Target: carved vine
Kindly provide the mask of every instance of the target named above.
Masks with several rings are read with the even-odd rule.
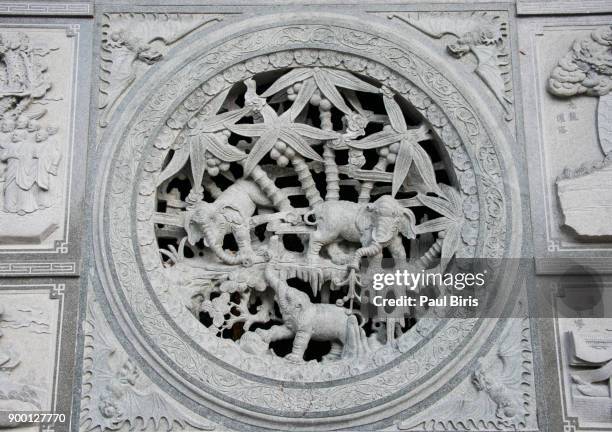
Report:
[[[472,254],[478,245],[478,219],[483,223],[482,251],[491,257],[504,254],[505,223],[503,186],[500,182],[500,167],[493,145],[472,109],[447,79],[411,52],[377,36],[331,26],[292,26],[268,29],[229,41],[210,51],[192,64],[185,75],[179,74],[161,85],[157,94],[138,115],[123,147],[117,153],[110,199],[114,223],[109,231],[109,240],[113,255],[121,253],[122,259],[117,264],[117,276],[124,287],[128,302],[145,329],[179,368],[193,377],[227,396],[260,407],[287,412],[324,412],[335,409],[355,409],[356,405],[379,399],[403,390],[407,380],[417,379],[434,370],[470,333],[476,321],[460,320],[450,327],[435,331],[423,323],[416,323],[424,334],[431,334],[431,341],[422,349],[430,352],[427,362],[404,361],[389,370],[366,379],[327,388],[277,388],[253,381],[208,361],[206,368],[201,368],[201,356],[192,346],[179,338],[159,339],[157,335],[173,333],[167,321],[150,312],[157,308],[132,270],[137,262],[131,244],[132,236],[129,211],[130,181],[136,174],[138,161],[145,167],[139,184],[138,237],[144,267],[151,272],[154,288],[174,318],[178,319],[185,304],[178,304],[164,282],[154,236],[148,224],[153,221],[154,211],[151,201],[167,149],[181,132],[184,124],[201,109],[205,118],[219,112],[209,108],[212,99],[226,91],[233,85],[265,70],[288,67],[313,66],[345,68],[374,78],[410,100],[419,112],[429,119],[436,132],[448,146],[463,192],[469,195],[482,194],[482,208],[472,202],[463,209],[469,221],[462,233],[463,249]],[[240,368],[264,375],[274,370],[276,378],[299,380],[317,380],[347,374],[344,365],[330,366],[321,377],[321,370],[305,365],[298,371],[259,361],[234,352],[225,358],[229,362],[236,361]],[[293,42],[303,44],[323,40],[333,49],[358,49],[366,55],[380,56],[399,68],[419,86],[412,85],[392,71],[372,61],[343,54],[330,56],[309,50],[283,51],[279,48]],[[145,149],[145,133],[156,128],[175,102],[175,95],[196,87],[210,71],[222,67],[224,73],[206,80],[172,114],[155,139],[156,149]],[[216,355],[222,353],[225,346],[201,332],[201,325],[193,320],[180,321],[197,342]],[[260,50],[277,51],[269,56],[253,58],[246,62],[236,63],[244,54]],[[201,275],[197,270],[184,267],[177,273],[192,281]],[[479,190],[471,169],[479,171]],[[178,284],[188,292],[197,287],[187,284]],[[410,345],[400,338],[398,345],[409,350]],[[182,205],[173,200],[174,212]],[[356,166],[360,157],[353,157]],[[428,96],[419,87],[427,89]],[[236,283],[245,283],[239,277]]]

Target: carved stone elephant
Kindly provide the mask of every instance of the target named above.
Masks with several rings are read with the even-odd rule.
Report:
[[[205,246],[210,248],[220,260],[227,264],[236,264],[251,265],[255,256],[252,248],[249,225],[249,219],[255,212],[258,207],[272,207],[272,203],[268,198],[254,182],[240,179],[223,191],[214,202],[210,203],[202,201],[190,206],[187,211],[184,224],[188,237],[189,243],[194,244],[202,238]],[[225,234],[233,233],[239,249],[239,254],[233,254],[223,249],[223,242]]]
[[[401,234],[410,239],[415,238],[416,227],[414,215],[410,209],[402,207],[393,197],[386,195],[381,197],[374,202],[367,204],[344,201],[326,201],[318,204],[304,216],[307,223],[316,225],[316,229],[310,236],[308,252],[308,257],[318,256],[322,246],[330,245],[329,253],[333,261],[338,261],[334,255],[339,250],[330,248],[340,240],[344,240],[361,244],[361,248],[357,249],[352,257],[351,265],[356,268],[360,258],[366,256],[374,256],[381,253],[384,247],[388,247],[395,260],[403,263],[406,259],[406,253],[401,238]],[[313,223],[308,220],[313,215],[317,218]]]
[[[261,329],[255,329],[256,333],[267,343],[279,340],[294,338],[292,352],[285,357],[287,361],[302,362],[304,354],[310,340],[330,341],[332,345],[329,357],[340,357],[344,352],[349,351],[353,354],[361,348],[357,346],[367,344],[364,331],[360,328],[354,315],[347,315],[347,309],[331,304],[312,303],[307,294],[288,285],[286,281],[279,277],[278,270],[271,264],[266,266],[265,275],[267,281],[274,290],[277,303],[283,319],[283,324],[274,326],[267,330]]]

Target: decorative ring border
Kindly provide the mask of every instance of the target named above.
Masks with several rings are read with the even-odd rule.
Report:
[[[472,129],[470,132],[470,127],[477,127],[479,126],[477,117],[473,115],[469,109],[460,106],[459,108],[466,110],[461,112],[461,114],[456,116],[455,121],[461,120],[459,121],[466,127],[463,131],[465,136],[465,132],[469,137],[475,138],[478,134]],[[116,173],[118,173],[118,178],[122,180],[124,184],[123,180],[128,180],[131,178],[133,178],[136,173],[133,167],[126,166],[125,161],[129,160],[133,161],[137,159],[128,157],[127,159],[122,158],[114,159],[115,162],[119,162],[116,167]],[[110,244],[115,247],[120,246],[121,241],[132,239],[134,238],[131,233],[123,231],[127,226],[113,226],[116,231],[109,236]],[[129,221],[130,206],[125,203],[123,206],[119,205],[118,207],[108,210],[115,216],[123,214],[123,215],[128,217]],[[157,106],[158,108],[153,110],[155,112],[167,112],[167,107],[166,110],[159,109],[160,103],[170,105],[172,101],[168,104],[169,101],[160,96],[165,93],[160,92],[157,97],[153,98],[153,106]],[[385,39],[382,39],[377,36],[372,35],[368,35],[364,33],[359,30],[345,28],[344,30],[354,35],[361,33],[362,35],[366,35],[379,41]],[[118,268],[120,271],[119,276],[123,275],[124,277],[130,274],[129,266],[125,267],[125,263],[118,264]],[[202,377],[211,384],[219,384],[221,380],[209,374],[208,373],[208,377]],[[430,78],[441,79],[443,84],[445,79],[445,78],[439,74],[436,78],[436,73],[434,69],[430,68],[428,72]],[[162,88],[165,89],[171,88],[173,86],[178,86],[177,77],[175,79],[165,83]],[[261,34],[263,32],[255,32],[250,33],[247,37],[242,37],[242,42],[250,40],[258,41],[258,37],[254,39],[253,35],[257,33]],[[220,383],[226,386],[232,387],[232,384],[237,386],[237,383],[231,380]],[[391,52],[398,54],[403,52],[401,47],[397,47],[393,48],[390,48]],[[148,120],[158,121],[163,118],[163,114],[160,116],[155,116],[153,117],[149,116]],[[478,146],[478,144],[482,144],[476,141],[476,147],[482,151],[484,147],[485,149],[489,146],[489,152],[492,148],[492,145],[486,146]],[[141,139],[143,136],[149,128],[142,129],[142,124],[140,130],[137,130],[137,133],[141,134]],[[499,252],[499,248],[488,246],[489,248],[488,252]],[[496,208],[498,209],[502,208],[501,215],[503,216],[504,205],[497,203]],[[130,257],[129,251],[123,250],[122,253],[124,258]],[[485,193],[485,196],[482,196],[481,203],[481,209],[484,200],[485,205],[488,199]],[[271,398],[271,401],[274,402],[274,405],[278,405],[278,400],[276,396]],[[290,406],[295,409],[300,404],[293,403],[296,401],[292,400]],[[134,144],[138,142],[133,141],[134,136],[131,136],[128,142],[131,144]],[[329,27],[319,25],[314,27],[325,29],[325,28],[329,31],[330,27]],[[240,392],[248,393],[248,390],[244,391],[246,387],[240,386]],[[295,30],[298,30],[300,26],[295,25],[288,28]],[[342,27],[336,27],[336,30],[342,34]],[[499,175],[500,181],[504,177],[501,173],[501,169],[500,167]],[[447,81],[448,85],[447,89],[448,91],[449,86],[452,91],[452,85]],[[461,99],[461,95],[458,91],[455,95]],[[177,354],[183,355],[184,351],[181,349]],[[147,171],[147,167],[145,162],[144,170]],[[334,393],[338,394],[337,393],[337,388],[334,388]],[[266,31],[279,30],[277,29],[269,29]],[[210,50],[207,56],[210,60],[209,54],[210,55],[211,51]],[[123,282],[130,281],[124,278]],[[358,407],[359,410],[363,411],[362,407]],[[498,192],[500,197],[503,199],[503,196]],[[142,140],[142,145],[147,140]],[[96,205],[101,201],[96,200]],[[101,188],[98,188],[98,192],[102,190]],[[489,158],[488,162],[491,163],[491,159]],[[459,130],[463,129],[460,126],[458,129]],[[494,149],[491,154],[495,154]],[[104,172],[108,175],[108,170]],[[114,304],[118,307],[118,302]],[[126,147],[121,148],[125,151]],[[140,123],[135,123],[136,126]],[[307,398],[312,401],[312,398]],[[385,41],[389,44],[391,42]],[[218,53],[222,51],[219,49]],[[469,140],[473,143],[475,141]],[[250,52],[256,51],[255,49]],[[348,33],[344,33],[345,36]],[[286,393],[282,396],[286,396]],[[310,402],[308,405],[311,406]],[[141,217],[141,215],[136,217]],[[240,39],[237,41],[240,42]],[[472,117],[469,115],[472,114]],[[102,225],[98,225],[99,227]]]

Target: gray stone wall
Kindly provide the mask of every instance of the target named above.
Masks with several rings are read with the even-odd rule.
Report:
[[[422,1],[189,1],[0,1],[0,429],[55,431],[164,430],[612,431],[612,223],[612,0]],[[484,262],[496,284],[480,295],[496,299],[484,317],[467,308],[448,313],[414,309],[408,319],[365,314],[369,269],[381,269],[385,258],[412,272],[447,272],[466,261]]]

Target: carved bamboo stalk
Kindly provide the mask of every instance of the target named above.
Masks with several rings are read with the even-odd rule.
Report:
[[[259,166],[256,166],[251,172],[250,176],[272,202],[275,207],[281,211],[291,211],[292,207],[287,196],[274,183],[268,176],[266,172]]]
[[[311,207],[318,203],[323,201],[323,200],[317,188],[311,173],[304,159],[296,154],[296,155],[292,157],[291,162],[294,167],[306,196]]]
[[[368,203],[370,200],[370,195],[374,185],[374,182],[370,181],[366,181],[362,183],[360,193],[358,200],[359,203]],[[376,164],[373,168],[373,170],[378,171],[385,171],[387,167],[389,162],[385,156],[381,156]]]
[[[325,144],[323,152],[324,167],[326,178],[326,192],[325,201],[339,201],[339,177],[338,168],[335,159],[335,151],[326,145]],[[333,125],[331,119],[331,111],[319,106],[320,113],[321,129],[330,131],[333,130]]]
[[[433,264],[436,259],[440,257],[442,249],[444,235],[441,231],[436,241],[425,253],[420,259],[420,263],[422,264],[424,268],[429,268]]]

